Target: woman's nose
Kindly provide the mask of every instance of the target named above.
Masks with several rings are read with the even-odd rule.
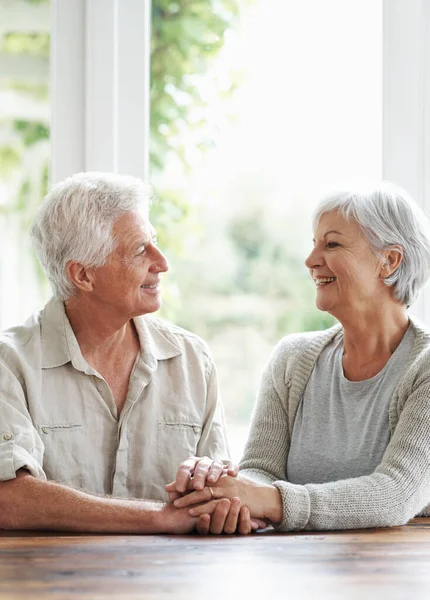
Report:
[[[305,260],[305,266],[309,269],[314,268],[319,266],[323,263],[323,259],[320,253],[318,252],[316,246]]]

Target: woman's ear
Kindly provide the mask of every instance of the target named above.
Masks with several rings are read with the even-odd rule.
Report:
[[[388,277],[395,272],[400,265],[403,259],[403,250],[401,246],[392,246],[383,252],[383,258],[381,268],[381,275],[384,279]]]
[[[93,290],[94,282],[93,269],[91,268],[85,267],[80,263],[72,261],[69,261],[66,266],[66,271],[68,276],[71,281],[76,287],[82,291],[89,292]]]

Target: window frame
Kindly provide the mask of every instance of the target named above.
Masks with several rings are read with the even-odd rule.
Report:
[[[52,114],[51,142],[52,154],[52,182],[58,181],[75,172],[86,170],[100,170],[128,173],[147,179],[149,171],[150,22],[151,18],[151,0],[52,0],[52,61],[51,68]],[[430,217],[430,163],[427,159],[430,151],[430,71],[430,4],[422,0],[383,0],[383,70],[382,135],[383,177],[404,186]],[[430,325],[430,290],[426,289],[411,311]]]
[[[126,173],[147,179],[149,160],[149,106],[150,26],[151,0],[53,0],[51,14],[52,35],[51,54],[52,123],[51,130],[51,181],[55,182],[79,171],[109,171]]]

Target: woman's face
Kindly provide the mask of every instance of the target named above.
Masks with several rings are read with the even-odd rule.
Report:
[[[350,312],[360,312],[364,310],[375,308],[383,298],[387,297],[388,288],[383,282],[381,275],[381,259],[377,258],[371,249],[367,239],[355,221],[347,221],[337,210],[322,215],[316,227],[313,249],[305,262],[316,285],[317,291],[316,305],[318,309],[329,312],[340,320],[342,316],[347,317]]]

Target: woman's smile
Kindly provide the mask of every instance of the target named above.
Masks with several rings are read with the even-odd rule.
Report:
[[[314,281],[317,287],[321,288],[322,287],[326,287],[330,285],[331,283],[335,282],[337,278],[335,277],[323,277],[313,276]]]

